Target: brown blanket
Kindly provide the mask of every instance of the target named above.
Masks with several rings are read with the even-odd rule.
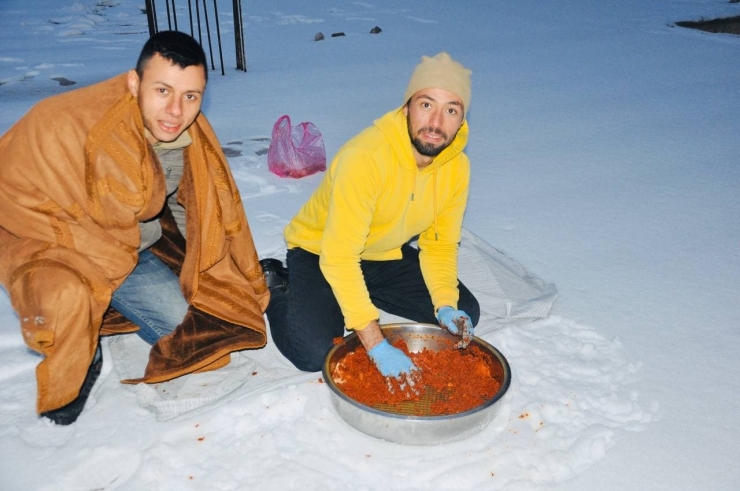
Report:
[[[140,222],[156,216],[164,207],[165,185],[162,170],[144,136],[143,122],[135,100],[128,92],[124,75],[98,84],[44,100],[19,121],[0,140],[0,278],[20,319],[22,333],[28,346],[44,355],[37,368],[38,393],[37,412],[42,412],[63,406],[75,399],[102,333],[130,331],[130,325],[108,311],[111,295],[136,265]],[[266,337],[263,313],[269,298],[240,197],[217,139],[205,117],[201,114],[189,131],[193,141],[185,153],[185,171],[178,197],[187,209],[187,250],[185,254],[172,235],[154,248],[160,257],[172,256],[171,268],[180,269],[180,285],[191,307],[181,326],[153,347],[143,382],[159,382],[191,372],[225,365],[231,351],[265,346]]]

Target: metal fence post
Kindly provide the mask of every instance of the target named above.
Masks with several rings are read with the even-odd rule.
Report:
[[[203,43],[201,16],[201,4],[208,45],[207,50],[210,56],[211,69],[216,70],[212,43],[210,22],[207,4],[207,0],[195,0],[194,5],[192,1],[188,0],[188,9],[190,29],[190,35],[197,38],[198,42],[206,49]],[[236,57],[236,70],[247,71],[243,26],[242,9],[241,0],[233,0],[232,4],[234,23],[234,37]],[[147,18],[150,37],[159,32],[157,17],[156,0],[145,0]],[[213,0],[213,8],[221,70],[222,75],[225,75],[219,15],[217,0]],[[173,21],[175,30],[179,30],[176,9],[175,0],[164,0],[166,9],[168,29],[173,29]],[[195,8],[195,23],[198,29],[194,28],[193,7]],[[197,29],[197,37],[195,32]]]

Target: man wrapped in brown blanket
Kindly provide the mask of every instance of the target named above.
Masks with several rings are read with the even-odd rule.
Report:
[[[38,103],[0,139],[0,281],[9,295],[20,322],[25,343],[44,357],[36,369],[38,388],[37,411],[58,424],[75,422],[102,367],[99,335],[136,331],[153,345],[144,378],[125,382],[161,382],[195,371],[216,369],[228,363],[232,351],[265,346],[266,338],[263,313],[270,300],[240,197],[216,136],[200,110],[207,80],[207,63],[201,46],[191,37],[181,32],[165,31],[154,35],[144,46],[135,70],[95,85],[55,96]]]

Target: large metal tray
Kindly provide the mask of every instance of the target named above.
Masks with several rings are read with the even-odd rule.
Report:
[[[498,402],[509,388],[511,377],[510,368],[506,359],[496,348],[479,338],[473,338],[471,345],[476,345],[486,354],[493,378],[498,380],[501,388],[494,396],[477,407],[465,412],[441,416],[436,415],[424,416],[424,405],[430,403],[422,398],[414,408],[386,408],[370,407],[348,397],[333,380],[332,374],[337,363],[342,357],[360,346],[360,339],[353,333],[332,348],[327,355],[322,369],[323,377],[331,392],[332,403],[340,417],[356,429],[371,436],[393,442],[415,445],[432,445],[464,439],[480,431],[494,418],[498,411]],[[403,338],[411,352],[418,352],[425,348],[434,350],[447,349],[460,339],[436,325],[418,323],[401,323],[380,326],[386,338],[391,343]]]

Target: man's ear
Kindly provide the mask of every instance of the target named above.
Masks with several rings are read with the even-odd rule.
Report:
[[[134,97],[138,97],[138,90],[140,81],[138,74],[135,69],[130,69],[127,76],[127,81],[128,87],[131,93]]]

